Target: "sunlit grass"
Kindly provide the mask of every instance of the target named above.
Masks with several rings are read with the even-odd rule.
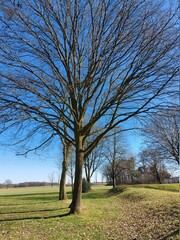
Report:
[[[175,184],[147,184],[137,185],[138,189],[140,187],[154,189],[164,190],[177,192],[180,191],[180,185],[177,183],[173,183]]]
[[[37,194],[44,193],[50,193],[54,192],[56,193],[58,192],[58,188],[57,186],[49,187],[44,186],[42,187],[27,187],[11,188],[4,188],[0,189],[0,196],[3,195],[15,195],[28,194],[32,194],[39,193]],[[67,190],[70,191],[70,187],[68,187]]]

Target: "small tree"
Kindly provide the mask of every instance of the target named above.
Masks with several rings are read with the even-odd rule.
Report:
[[[105,159],[104,158],[104,139],[102,139],[102,140],[98,145],[97,147],[93,149],[91,153],[87,156],[84,163],[84,167],[86,178],[86,180],[90,183],[93,175],[102,164]],[[92,143],[93,139],[93,137],[91,140]]]
[[[7,189],[12,186],[12,181],[10,179],[6,179],[8,180],[5,180],[4,185],[5,185]]]
[[[82,193],[86,193],[90,191],[91,187],[91,183],[89,182],[84,178],[83,177],[82,184]]]
[[[48,177],[51,187],[53,187],[55,179],[55,172],[51,172],[48,176]]]
[[[124,150],[122,146],[123,145],[122,134],[120,134],[116,132],[118,130],[114,130],[113,134],[112,132],[112,137],[106,139],[106,144],[105,146],[106,150],[104,153],[104,158],[106,159],[107,163],[107,164],[104,169],[104,174],[109,175],[112,181],[113,187],[114,189],[116,186],[116,182],[118,174],[125,168],[123,159],[125,151]]]

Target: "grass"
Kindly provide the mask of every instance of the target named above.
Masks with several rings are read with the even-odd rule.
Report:
[[[105,240],[103,239],[122,240],[175,240],[179,239],[179,199],[178,184],[164,184],[162,185],[150,185],[126,186],[118,187],[113,191],[107,186],[93,186],[92,191],[88,193],[83,194],[82,204],[83,208],[83,212],[80,216],[68,215],[71,194],[69,187],[68,192],[69,200],[63,201],[58,201],[58,187],[42,187],[14,189],[0,189],[0,239],[5,240],[13,239],[18,240],[72,240]]]
[[[140,187],[154,189],[164,190],[168,191],[179,192],[180,190],[180,185],[178,184],[144,184],[142,185],[137,185],[138,189]]]

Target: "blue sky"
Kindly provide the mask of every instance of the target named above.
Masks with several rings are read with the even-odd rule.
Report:
[[[0,154],[0,183],[2,183],[7,179],[11,179],[13,183],[16,183],[28,181],[49,181],[48,176],[50,174],[53,172],[58,172],[58,170],[55,165],[55,159],[58,159],[57,155],[57,152],[50,155],[51,154],[46,151],[45,153],[41,152],[39,155],[33,154],[29,154],[27,157],[23,156],[16,156],[16,152],[8,147],[1,147]],[[57,176],[55,176],[56,178],[57,180]]]

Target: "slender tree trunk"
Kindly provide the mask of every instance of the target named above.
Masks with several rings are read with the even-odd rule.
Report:
[[[82,136],[78,136],[76,139],[76,159],[75,174],[74,189],[73,193],[73,197],[72,202],[70,206],[70,213],[73,214],[80,214],[81,210],[81,204],[82,186],[82,171],[84,158],[84,154],[82,151],[83,147],[82,140]]]
[[[91,169],[88,157],[86,160],[85,158],[84,166],[87,183],[88,181],[90,184],[90,178],[91,180],[90,171]]]
[[[116,179],[113,175],[113,180],[112,178],[113,182],[113,188],[117,187],[116,186]]]
[[[67,199],[66,189],[65,184],[66,186],[66,174],[67,170],[66,166],[66,162],[63,160],[62,166],[62,170],[60,183],[59,192],[59,200],[63,200]]]
[[[157,167],[155,167],[156,177],[157,182],[160,184],[162,183],[160,178],[159,173],[157,169]]]
[[[91,179],[90,172],[90,167],[88,166],[87,170],[86,179],[89,184]]]
[[[90,183],[90,176],[88,174],[87,178],[87,182]]]
[[[71,176],[71,181],[72,193],[73,195],[74,187],[74,178],[75,177]]]
[[[116,154],[117,150],[117,140],[116,131],[113,137],[113,162],[112,167],[113,167],[112,171],[113,175],[113,188],[117,187],[116,186],[116,183],[115,170]]]
[[[66,176],[68,168],[68,158],[70,147],[67,143],[64,142],[63,145],[63,155],[62,170],[60,183],[59,192],[59,200],[63,200],[67,199],[66,188]]]

